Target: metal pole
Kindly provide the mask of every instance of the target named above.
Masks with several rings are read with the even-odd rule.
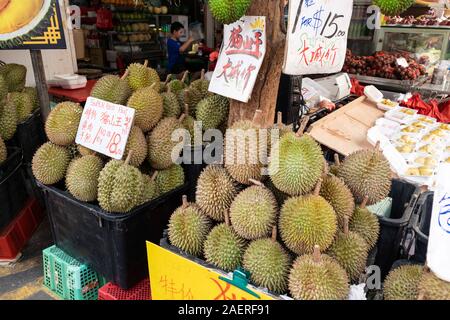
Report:
[[[50,112],[50,102],[48,93],[48,89],[47,85],[41,50],[30,50],[31,59],[32,63],[38,96],[41,111],[42,119],[45,122]]]

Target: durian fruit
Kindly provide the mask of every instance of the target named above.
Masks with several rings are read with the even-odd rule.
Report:
[[[204,130],[213,129],[217,129],[223,122],[227,120],[229,113],[230,102],[229,102],[228,98],[219,95],[215,95],[206,98],[200,101],[197,106],[196,111],[196,117],[197,121],[202,121],[202,125]]]
[[[37,90],[35,87],[25,87],[23,91],[23,93],[26,93],[30,98],[32,102],[33,108],[33,110],[35,110],[39,108],[39,100]]]
[[[141,204],[144,194],[144,183],[141,172],[136,167],[129,165],[132,152],[131,150],[125,162],[116,160],[111,160],[103,169],[100,173],[98,181],[98,200],[102,209],[108,212],[115,213],[128,213]]]
[[[160,194],[164,194],[169,192],[185,184],[185,176],[183,168],[179,165],[175,164],[165,170],[159,171],[155,181]]]
[[[250,243],[244,254],[243,261],[243,265],[246,270],[250,272],[252,282],[257,285],[279,294],[286,293],[288,286],[288,278],[291,265],[291,259],[288,253],[276,239],[276,227],[273,227],[272,238],[267,238],[255,240]]]
[[[324,250],[328,249],[333,242],[337,231],[337,217],[333,208],[323,197],[319,196],[321,181],[320,179],[314,192],[310,195],[295,197],[286,200],[281,210],[279,221],[279,226],[281,237],[288,248],[299,255],[313,252],[315,245],[319,245]]]
[[[169,91],[168,90],[167,85],[171,79],[172,75],[170,74],[168,75],[167,75],[166,79],[163,83],[161,80],[160,85],[160,91],[161,93]]]
[[[334,155],[334,160],[335,160],[334,164],[330,166],[329,171],[330,174],[337,176],[339,171],[339,169],[341,165],[340,159],[338,154],[336,152]]]
[[[154,90],[154,86],[150,87],[145,87],[137,90],[133,94],[128,101],[127,106],[132,108],[136,110],[135,119],[135,125],[141,128],[143,132],[147,132],[153,129],[163,117],[163,98],[158,92]]]
[[[148,152],[148,148],[146,139],[144,134],[140,128],[136,126],[132,126],[128,139],[124,155],[125,158],[129,154],[130,150],[133,150],[132,156],[130,160],[130,165],[137,167],[141,165],[145,160],[147,156]]]
[[[195,143],[195,125],[196,120],[191,116],[190,117],[189,107],[186,103],[184,109],[184,114],[185,116],[182,122],[183,127],[187,130],[189,131],[189,133],[191,140],[191,145],[194,145]]]
[[[338,220],[338,224],[341,230],[343,230],[345,217],[351,218],[355,209],[355,205],[353,196],[349,188],[345,185],[343,181],[335,176],[331,175],[326,175],[323,179],[320,195],[331,204],[337,215]]]
[[[188,105],[189,107],[190,113],[189,113],[192,117],[196,117],[196,114],[197,106],[200,102],[202,100],[202,96],[200,92],[198,90],[191,88],[190,88],[179,91],[177,95],[180,106]]]
[[[22,92],[25,86],[27,70],[25,66],[13,63],[11,64],[6,64],[0,67],[0,73],[8,84],[8,92]]]
[[[198,91],[201,95],[201,99],[203,99],[207,96],[210,83],[209,81],[205,79],[205,71],[206,70],[202,69],[201,74],[201,78],[192,82],[190,85],[190,88]]]
[[[344,231],[339,231],[334,242],[326,253],[336,260],[346,271],[351,281],[358,281],[362,273],[364,272],[367,261],[369,250],[368,245],[364,239],[358,233],[349,231],[349,217],[344,217]]]
[[[395,16],[399,15],[408,9],[413,5],[415,1],[413,0],[373,0],[373,4],[379,7],[382,13],[385,15],[391,16]]]
[[[251,3],[251,0],[236,0],[232,1],[224,0],[209,0],[208,3],[210,9],[214,17],[219,23],[226,24],[230,24],[235,22],[244,16],[249,7]]]
[[[223,215],[226,216],[225,220],[226,222],[218,225],[212,229],[212,230],[208,235],[204,244],[204,254],[206,261],[225,271],[233,271],[242,265],[242,259],[247,242],[239,236],[231,226],[227,212]]]
[[[427,270],[425,271],[421,280],[419,284],[419,300],[450,300],[450,282],[447,282],[440,279],[432,272]]]
[[[357,203],[361,203],[365,196],[369,196],[368,205],[374,204],[386,198],[390,194],[392,174],[390,169],[390,165],[377,145],[376,149],[368,150],[358,151],[348,156],[339,168],[338,177],[342,178],[353,194]]]
[[[78,200],[86,202],[91,202],[97,200],[98,179],[103,166],[103,162],[99,157],[92,155],[86,156],[74,159],[70,164],[67,170],[66,179],[66,186],[69,192]]]
[[[155,199],[160,195],[160,191],[159,191],[155,180],[158,174],[158,172],[153,172],[155,173],[151,177],[147,175],[143,174],[142,176],[144,185],[144,190],[143,195],[142,204],[149,202]]]
[[[368,245],[370,250],[375,247],[376,243],[377,243],[380,231],[380,224],[377,216],[369,211],[366,207],[367,197],[366,197],[361,205],[356,207],[349,224],[350,231],[357,233],[364,238]]]
[[[274,195],[277,201],[279,207],[281,208],[286,200],[291,197],[287,194],[282,192],[275,187],[270,179],[267,179],[266,183],[265,181],[266,186]]]
[[[45,125],[45,130],[49,140],[55,144],[63,146],[67,146],[74,143],[75,141],[81,118],[83,112],[83,108],[79,104],[71,102],[64,102],[59,104],[50,112]]]
[[[261,141],[260,134],[260,128],[259,121],[262,114],[261,110],[257,110],[254,117],[253,121],[244,120],[236,122],[226,131],[225,150],[225,167],[233,178],[238,182],[242,184],[249,185],[251,184],[250,179],[258,180],[262,180],[262,169],[264,168],[264,164],[260,158],[261,148],[260,144],[266,141]]]
[[[185,116],[183,114],[180,119],[174,118],[166,118],[162,120],[150,134],[148,137],[148,157],[150,164],[154,169],[161,170],[167,169],[173,165],[172,156],[173,150],[177,147],[178,143],[171,140],[173,131],[184,128],[182,124]],[[181,153],[182,149],[181,147],[179,153]]]
[[[170,219],[168,229],[168,235],[170,243],[175,246],[191,255],[198,256],[202,253],[204,243],[211,228],[211,222],[200,210],[195,204],[188,203],[187,196],[183,196],[183,205],[173,213]]]
[[[168,89],[168,91],[160,95],[163,97],[163,116],[164,118],[169,117],[174,117],[178,118],[181,114],[182,110],[177,98],[176,94],[172,93],[170,89]]]
[[[12,101],[7,101],[4,106],[0,105],[0,137],[6,141],[12,139],[17,129],[17,113],[15,105]]]
[[[271,154],[271,161],[269,167],[270,178],[275,186],[281,191],[293,196],[297,196],[311,192],[322,174],[324,163],[323,153],[319,145],[314,139],[307,135],[302,134],[309,120],[307,116],[303,121],[301,126],[297,134],[293,133],[286,134],[272,147]]]
[[[312,255],[304,255],[297,258],[293,265],[289,275],[289,289],[293,298],[300,300],[347,300],[349,292],[349,279],[344,269],[332,258],[325,254],[320,254],[320,246],[315,246],[314,251]]]
[[[79,154],[82,156],[92,155],[96,155],[96,152],[92,150],[81,145],[77,145],[77,149]]]
[[[5,144],[2,138],[0,136],[0,166],[7,158],[7,149]]]
[[[384,282],[384,300],[417,300],[419,291],[418,287],[423,275],[423,266],[419,265],[404,265],[390,271]]]
[[[2,75],[0,73],[0,104],[7,98],[8,92],[8,85],[6,81]]]
[[[210,165],[204,169],[200,175],[197,182],[196,197],[196,202],[202,211],[204,213],[215,221],[223,222],[225,218],[224,213],[228,211],[233,201],[237,194],[237,189],[235,184],[225,168],[219,165]]]
[[[9,100],[13,102],[16,108],[18,124],[23,122],[28,119],[32,112],[33,108],[33,103],[29,95],[25,93],[19,92],[12,92],[11,94],[10,92]]]
[[[185,89],[186,89],[187,85],[186,84],[186,80],[189,73],[187,70],[184,74],[182,79],[181,80],[175,79],[170,81],[167,85],[168,90],[169,90],[174,93],[177,94],[181,91]]]
[[[32,159],[32,172],[37,180],[46,185],[52,185],[64,179],[70,160],[70,154],[67,148],[56,145],[50,142],[47,142],[38,149]]]
[[[230,209],[230,215],[232,226],[241,237],[248,240],[253,240],[266,237],[270,234],[273,227],[276,223],[277,213],[277,204],[274,195],[265,187],[260,182],[254,181],[256,185],[249,187],[238,194],[232,203]]]
[[[130,87],[126,78],[128,76],[127,71],[121,79],[119,76],[113,75],[107,75],[98,80],[92,90],[90,95],[95,98],[110,102],[116,104],[125,105],[132,93],[132,89]]]
[[[153,69],[148,67],[148,62],[146,59],[144,65],[136,63],[130,64],[127,70],[127,80],[130,88],[134,91],[148,87],[154,84],[158,84],[154,88],[155,91],[159,93],[160,87],[160,79],[158,73]]]

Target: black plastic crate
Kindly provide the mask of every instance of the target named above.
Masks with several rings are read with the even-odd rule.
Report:
[[[391,215],[390,218],[379,217],[380,225],[380,236],[377,245],[377,255],[375,259],[375,265],[380,266],[382,279],[384,279],[391,269],[393,263],[399,258],[402,240],[410,221],[421,192],[419,188],[415,185],[402,180],[394,179],[392,182],[392,188],[389,196],[393,199]]]
[[[158,244],[174,210],[181,205],[182,199],[188,188],[187,184],[144,205],[127,214],[109,214],[103,211],[99,206],[78,201],[67,192],[52,186],[45,186],[39,183],[37,184],[44,190],[47,210],[51,224],[53,237],[55,244],[70,255],[91,266],[108,280],[124,289],[129,289],[148,276],[148,271],[146,245],[146,240]]]
[[[8,158],[0,167],[0,230],[9,224],[23,208],[28,197],[27,195],[22,168],[22,153],[20,149],[16,148],[8,148]]]
[[[434,192],[426,192],[420,196],[419,200],[417,204],[417,209],[414,215],[411,223],[414,237],[414,254],[412,258],[413,260],[421,263],[425,263],[426,259],[430,226],[432,215],[434,196]]]
[[[33,157],[38,148],[47,141],[47,140],[41,116],[40,110],[36,110],[27,120],[17,126],[16,132],[13,138],[9,142],[8,140],[8,145],[17,147],[22,149],[23,155],[23,163],[31,163]]]
[[[203,153],[206,147],[207,146],[185,146],[183,149],[183,154],[190,153],[191,157],[190,158],[190,163],[185,163],[185,167],[184,165],[187,180],[189,183],[189,187],[186,195],[190,201],[195,202],[195,198],[197,183],[199,177],[201,173],[206,166],[206,164],[204,164]],[[202,159],[202,164],[195,164],[196,158]]]
[[[36,199],[41,207],[45,209],[45,197],[42,189],[38,186],[35,178],[32,171],[32,165],[29,163],[24,163],[23,165],[23,169],[25,180],[26,189],[29,196]]]

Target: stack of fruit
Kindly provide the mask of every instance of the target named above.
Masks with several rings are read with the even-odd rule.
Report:
[[[189,113],[188,105],[197,107],[190,110],[197,110],[201,119],[207,114],[211,125],[226,123],[228,112],[228,99],[207,93],[208,82],[201,79],[193,82],[189,88],[184,81],[177,80],[161,82],[157,71],[144,64],[131,64],[123,78],[112,75],[108,75],[100,79],[91,92],[92,97],[127,106],[136,110],[134,126],[131,131],[124,155],[125,161],[112,160],[74,143],[83,111],[80,105],[70,102],[59,103],[51,112],[45,126],[47,136],[50,141],[43,145],[36,153],[33,159],[32,167],[35,178],[43,184],[48,185],[56,184],[64,180],[67,190],[78,200],[88,202],[98,201],[101,208],[110,213],[127,213],[139,206],[184,184],[185,176],[183,168],[172,161],[172,154],[179,144],[171,140],[173,131],[181,128],[192,133],[194,126],[194,119]],[[217,113],[217,117],[211,116],[210,109]],[[186,102],[186,108],[180,107]],[[150,169],[145,164],[150,164]]]
[[[407,54],[398,53],[378,52],[371,56],[354,56],[350,50],[347,50],[345,64],[342,71],[352,74],[356,74],[366,76],[379,77],[388,79],[405,80],[415,80],[422,76],[426,75],[426,70],[424,66],[419,64],[416,60],[412,58]],[[408,64],[407,68],[398,63],[399,58],[404,58]]]
[[[4,142],[13,138],[19,124],[27,120],[39,106],[37,92],[35,88],[25,87],[26,77],[27,70],[25,66],[17,64],[2,64],[0,67],[0,165],[7,157],[5,144]]]
[[[275,128],[281,131],[281,139],[272,145],[269,166],[270,177],[266,182],[261,174],[264,165],[254,163],[249,154],[259,154],[262,143],[248,140],[242,141],[225,149],[225,166],[214,164],[208,166],[199,177],[196,193],[196,203],[188,203],[185,198],[183,205],[173,213],[169,223],[169,240],[171,244],[192,255],[202,258],[219,268],[230,272],[241,265],[250,272],[252,283],[279,294],[290,294],[297,299],[348,299],[350,282],[358,284],[365,269],[369,252],[376,245],[380,228],[378,218],[365,207],[385,199],[390,192],[392,176],[388,162],[378,148],[356,152],[329,169],[318,143],[300,129],[296,135],[289,127],[277,124]],[[240,121],[227,130],[227,136],[233,134],[233,130],[239,130],[239,136],[251,137],[250,131],[261,130],[257,113],[253,121]],[[243,154],[245,160],[237,164],[229,159]]]

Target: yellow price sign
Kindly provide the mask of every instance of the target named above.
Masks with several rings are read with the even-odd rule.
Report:
[[[253,295],[223,280],[224,275],[214,270],[209,269],[197,263],[150,242],[147,242],[148,265],[149,269],[152,300],[274,300],[276,297],[271,296],[249,285],[247,289],[256,294]]]

